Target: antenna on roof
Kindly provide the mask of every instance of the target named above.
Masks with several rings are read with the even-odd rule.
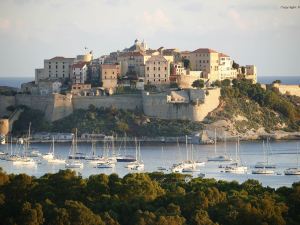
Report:
[[[84,49],[87,50],[88,49],[85,45]]]

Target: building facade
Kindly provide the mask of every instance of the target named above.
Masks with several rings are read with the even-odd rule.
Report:
[[[237,78],[237,70],[236,70],[232,68],[233,62],[234,61],[230,58],[231,57],[225,54],[221,53],[219,55],[219,80],[231,79],[230,80]]]
[[[51,59],[45,59],[44,62],[44,73],[42,77],[44,79],[49,79],[53,80],[60,79],[64,79],[68,78],[71,79],[72,68],[71,67],[75,60],[74,58],[70,58],[60,57],[59,56]]]
[[[181,53],[182,56],[190,61],[190,69],[194,71],[202,71],[203,77],[204,78],[209,80],[212,82],[219,79],[219,53],[214,50],[206,48],[200,48],[196,50],[191,52]]]
[[[72,65],[72,83],[75,84],[84,84],[86,80],[87,76],[87,66],[86,62],[79,62]]]
[[[101,77],[100,79],[102,83],[102,87],[107,90],[114,90],[117,86],[118,77],[120,76],[120,66],[117,64],[103,64],[99,67],[101,67]]]
[[[161,55],[154,55],[146,61],[145,76],[145,83],[147,84],[160,85],[166,85],[170,83],[170,64],[166,58],[165,58]]]

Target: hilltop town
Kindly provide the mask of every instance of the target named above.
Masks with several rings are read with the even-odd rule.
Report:
[[[2,124],[6,124],[7,132],[12,131],[12,125],[22,112],[18,107],[25,106],[43,112],[46,120],[50,122],[62,120],[77,110],[88,110],[92,106],[96,108],[114,108],[118,110],[138,110],[148,117],[167,120],[183,120],[195,122],[208,121],[214,122],[212,115],[219,115],[224,107],[224,100],[226,96],[223,91],[223,102],[221,98],[222,87],[231,86],[235,80],[244,80],[255,86],[257,82],[257,69],[255,65],[246,65],[242,66],[237,63],[227,54],[207,48],[200,48],[190,51],[181,51],[177,48],[167,49],[163,47],[156,49],[150,49],[144,41],[135,40],[132,46],[94,59],[92,51],[70,58],[63,56],[56,56],[50,59],[45,59],[43,67],[35,69],[35,80],[31,82],[22,84],[20,92],[14,95],[0,95],[0,116],[8,119],[2,120]],[[284,94],[300,95],[299,86],[287,86],[276,83],[276,88]],[[259,88],[265,91],[268,87],[259,84]],[[20,111],[8,111],[9,107],[14,107]],[[282,122],[278,122],[282,128],[289,127]],[[227,128],[231,125],[227,123]]]

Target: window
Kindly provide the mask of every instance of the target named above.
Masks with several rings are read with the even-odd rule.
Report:
[[[158,76],[160,77],[160,73]]]
[[[147,67],[147,71],[149,71],[149,67]]]
[[[63,66],[63,70],[65,68],[64,64]]]
[[[160,78],[158,81],[160,82]]]
[[[155,66],[153,69],[156,70]]]
[[[160,70],[160,67],[158,67],[158,70]]]
[[[155,78],[155,73],[154,76]]]
[[[165,83],[167,81],[165,78]]]
[[[57,64],[56,66],[56,70],[58,68]]]
[[[167,70],[167,67],[165,67],[165,70]]]
[[[51,69],[51,65],[49,65],[49,69]]]
[[[111,73],[114,74],[114,71]]]

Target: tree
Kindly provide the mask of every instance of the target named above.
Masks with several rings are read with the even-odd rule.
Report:
[[[191,69],[191,64],[189,59],[183,59],[183,61],[182,61],[184,65],[184,68],[187,69]]]
[[[203,88],[204,86],[204,81],[200,79],[199,80],[195,80],[192,84],[192,87],[197,88]]]
[[[237,64],[234,60],[233,63],[232,68],[235,69],[239,69],[239,64]]]
[[[278,79],[272,82],[274,84],[281,84],[282,83],[280,79],[279,81]]]

